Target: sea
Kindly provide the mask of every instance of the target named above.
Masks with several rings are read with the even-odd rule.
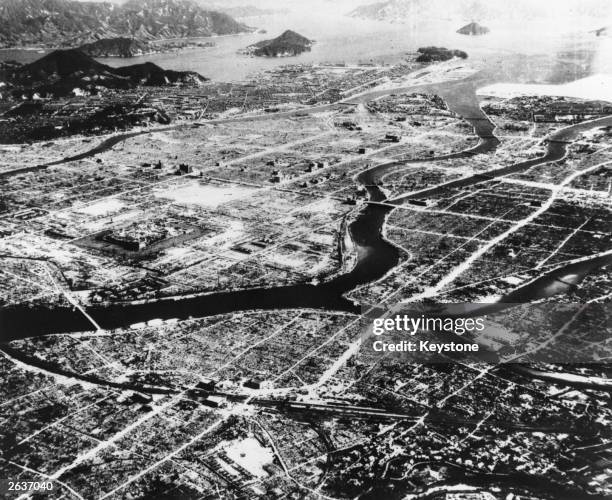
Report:
[[[166,69],[197,72],[213,81],[226,82],[242,82],[257,73],[289,64],[362,63],[390,64],[397,63],[419,47],[432,45],[463,50],[473,59],[486,59],[506,54],[523,55],[530,60],[524,64],[537,66],[535,55],[549,58],[577,58],[576,74],[537,78],[553,82],[567,81],[599,71],[594,61],[609,67],[611,58],[600,55],[604,44],[607,55],[610,41],[594,34],[595,25],[575,23],[570,26],[541,21],[515,23],[509,24],[501,20],[485,23],[492,31],[484,36],[468,36],[457,34],[456,30],[471,20],[453,19],[426,21],[416,19],[403,23],[363,20],[341,15],[324,15],[301,11],[245,18],[240,21],[265,32],[197,39],[193,41],[214,41],[215,47],[189,48],[171,52],[132,58],[104,58],[99,60],[113,67],[150,61]],[[258,41],[279,36],[285,29],[291,29],[315,41],[312,50],[296,57],[284,58],[262,58],[239,54],[240,50]],[[25,63],[35,60],[50,51],[33,48],[24,50],[6,49],[0,51],[0,60],[12,59]],[[524,83],[533,83],[533,78],[524,69],[516,76]]]

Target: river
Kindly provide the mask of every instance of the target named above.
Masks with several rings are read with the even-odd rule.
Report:
[[[367,203],[349,226],[350,235],[358,251],[358,260],[350,271],[318,284],[299,284],[287,286],[241,290],[184,297],[175,297],[147,303],[117,304],[89,307],[88,312],[103,329],[123,328],[157,318],[161,319],[203,317],[249,310],[270,310],[308,308],[360,313],[360,307],[343,296],[360,285],[378,280],[397,265],[400,257],[398,249],[381,237],[386,215],[397,205],[411,197],[400,197],[385,204]],[[20,305],[0,309],[0,329],[3,342],[40,335],[91,330],[91,324],[80,312],[65,308],[31,307]],[[475,148],[443,158],[462,157],[493,150],[499,142],[493,134],[493,126],[483,114],[472,91],[484,81],[481,74],[467,80],[426,87],[430,91],[436,91],[444,97],[450,109],[460,113],[471,123],[481,142]],[[612,124],[612,116],[593,122],[574,125],[557,132],[547,144],[547,151],[544,156],[494,171],[491,177],[521,171],[539,164],[557,160],[565,154],[566,142],[580,133],[593,127]],[[376,202],[386,201],[376,182],[390,170],[412,162],[389,162],[370,169],[357,176],[357,181],[366,187],[370,200]],[[562,267],[543,276],[522,291],[519,298],[522,303],[540,296],[548,290],[555,293],[549,282],[564,271]],[[126,133],[104,142],[78,158],[92,156],[136,134]],[[488,180],[481,175],[475,175],[446,184],[449,186],[469,186]],[[399,90],[375,91],[351,100],[360,102]],[[612,257],[594,259],[598,267],[612,262]],[[584,273],[592,271],[592,267],[583,262],[580,266]],[[428,194],[434,195],[439,188],[432,188]]]

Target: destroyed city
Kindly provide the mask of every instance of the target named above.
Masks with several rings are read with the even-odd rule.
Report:
[[[0,498],[45,500],[603,500],[612,498],[612,1],[605,0],[0,0]]]

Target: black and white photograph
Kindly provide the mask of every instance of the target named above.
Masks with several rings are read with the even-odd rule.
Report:
[[[612,0],[0,0],[0,499],[23,500],[605,500],[612,498]]]

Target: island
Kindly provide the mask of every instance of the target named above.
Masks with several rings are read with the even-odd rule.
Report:
[[[106,38],[82,45],[77,49],[89,56],[99,58],[107,57],[128,58],[172,51],[187,48],[196,48],[215,47],[214,42],[204,41],[179,40],[169,41],[151,42],[125,37],[117,37],[113,38]]]
[[[472,22],[457,30],[457,33],[465,35],[474,36],[479,36],[487,34],[490,32],[490,29],[475,22]]]
[[[291,30],[288,30],[275,39],[261,41],[249,46],[241,52],[245,54],[260,57],[289,57],[298,55],[311,50],[313,41]]]
[[[151,46],[146,42],[132,38],[122,37],[106,38],[80,46],[78,50],[91,57],[122,57],[127,58],[149,54],[153,52]]]
[[[419,54],[415,61],[425,63],[446,61],[455,58],[465,59],[469,56],[466,52],[459,50],[453,50],[442,47],[429,46],[431,47],[422,47],[417,50]]]

